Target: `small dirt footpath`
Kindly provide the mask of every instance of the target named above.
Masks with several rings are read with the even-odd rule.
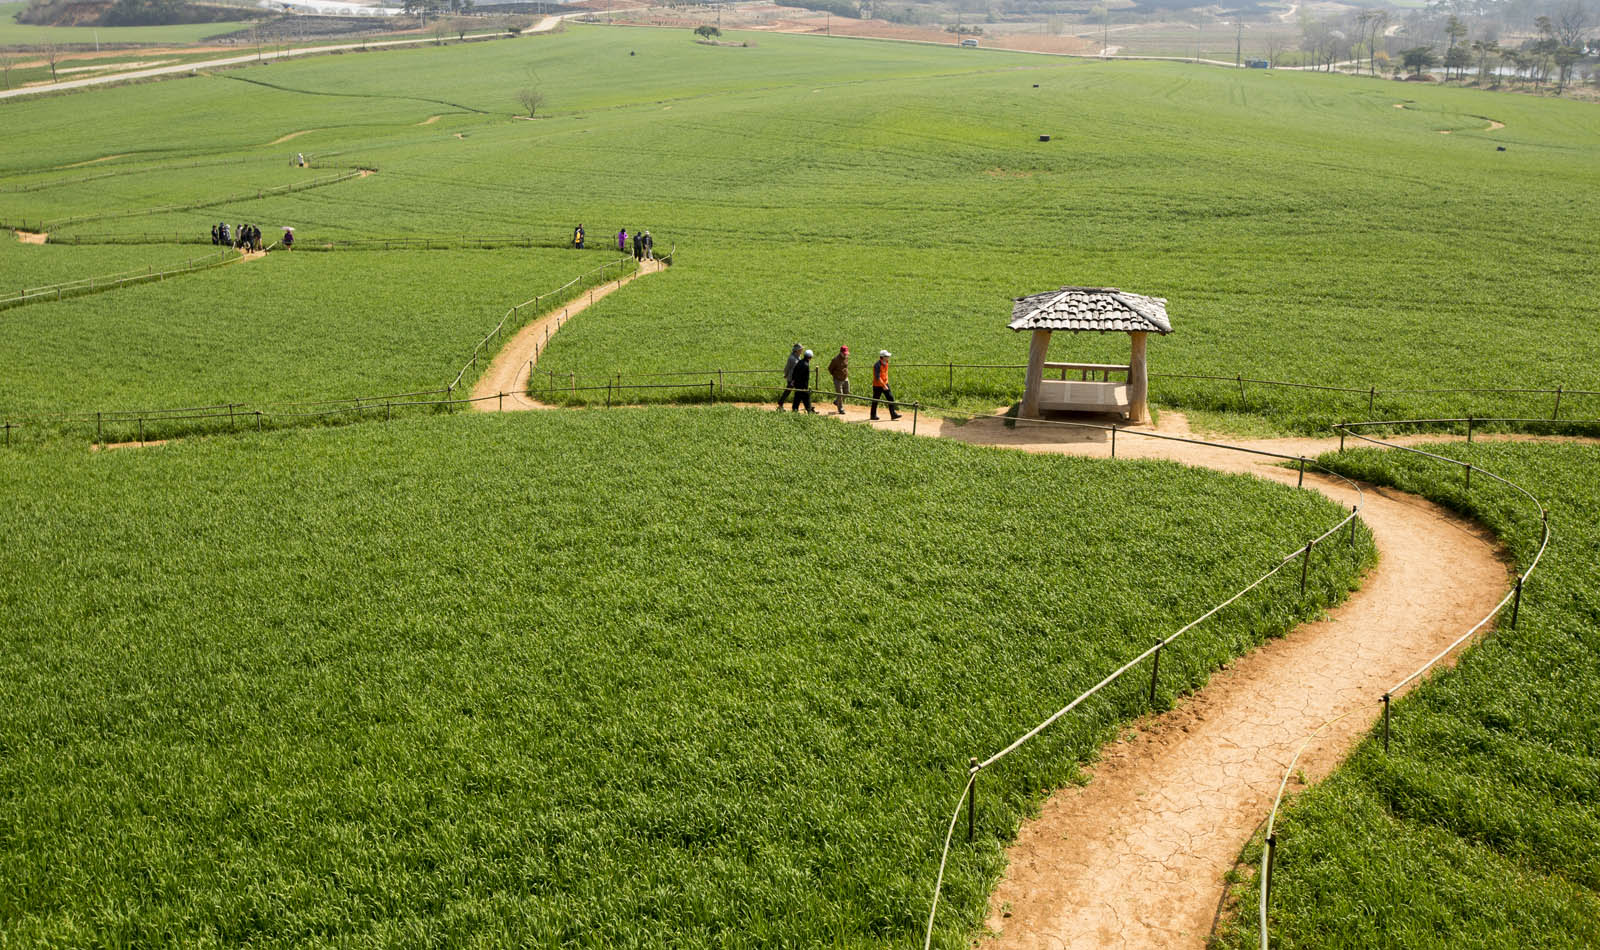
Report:
[[[542,352],[545,341],[572,317],[634,280],[661,271],[665,265],[660,261],[641,261],[636,271],[586,292],[568,303],[537,318],[518,331],[499,351],[472,389],[473,408],[480,411],[514,411],[551,408],[526,396],[532,367]]]

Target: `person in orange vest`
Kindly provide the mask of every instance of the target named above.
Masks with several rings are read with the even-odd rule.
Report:
[[[898,420],[900,417],[889,382],[889,361],[892,354],[886,350],[881,350],[872,372],[873,400],[869,419],[876,421],[878,417],[877,412],[880,401],[887,403],[891,421]]]

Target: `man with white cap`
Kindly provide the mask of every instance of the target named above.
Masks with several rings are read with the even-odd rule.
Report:
[[[812,350],[806,349],[799,360],[792,366],[790,385],[793,392],[793,405],[791,411],[798,412],[803,401],[808,413],[816,414],[811,402],[811,361],[814,355]]]
[[[870,419],[876,421],[878,417],[877,412],[880,401],[887,403],[891,421],[898,420],[900,416],[889,383],[889,361],[892,354],[886,350],[881,350],[878,361],[874,364],[872,377],[873,391],[873,402],[871,408]]]
[[[782,411],[793,389],[792,382],[793,371],[796,364],[800,359],[803,349],[803,345],[797,342],[793,347],[787,359],[785,368],[783,372],[784,388],[778,401],[777,410]]]

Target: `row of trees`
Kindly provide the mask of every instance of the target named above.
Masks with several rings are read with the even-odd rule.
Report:
[[[1593,55],[1590,38],[1598,19],[1585,0],[1567,0],[1562,5],[1532,18],[1532,32],[1513,42],[1501,40],[1502,20],[1487,18],[1473,19],[1461,13],[1447,12],[1435,23],[1427,10],[1401,17],[1386,10],[1367,10],[1341,17],[1318,19],[1302,13],[1300,46],[1307,64],[1331,70],[1340,66],[1366,67],[1369,73],[1405,70],[1415,77],[1442,67],[1445,79],[1466,80],[1469,69],[1475,72],[1479,85],[1501,85],[1508,74],[1516,80],[1531,82],[1536,89],[1551,83],[1559,95],[1570,83],[1578,66]],[[1275,50],[1269,50],[1269,58],[1277,59]]]

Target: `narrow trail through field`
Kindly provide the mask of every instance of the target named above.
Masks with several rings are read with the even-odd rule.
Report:
[[[532,366],[536,361],[545,341],[569,319],[637,278],[659,272],[665,266],[659,261],[641,261],[636,271],[586,292],[568,303],[537,318],[523,327],[502,347],[472,389],[474,399],[485,400],[471,403],[478,411],[532,410],[548,407],[526,396]],[[503,396],[492,403],[486,399],[496,396]]]
[[[1223,894],[1224,877],[1267,811],[1286,767],[1300,743],[1331,718],[1356,710],[1325,731],[1302,755],[1299,770],[1312,782],[1328,774],[1375,722],[1382,690],[1425,662],[1491,610],[1510,582],[1511,571],[1487,531],[1419,497],[1367,485],[1361,515],[1374,537],[1381,561],[1344,605],[1233,662],[1170,712],[1140,721],[1102,751],[1087,786],[1057,791],[1019,832],[1005,877],[992,896],[988,925],[996,934],[990,945],[1003,948],[1204,947]],[[916,434],[1042,454],[1110,455],[1107,432],[1022,422],[1011,427],[998,415],[961,423],[925,416],[915,421]],[[524,327],[501,352],[473,392],[477,396],[506,396],[474,404],[485,411],[549,408],[524,394],[547,335],[588,306],[587,296]],[[1117,458],[1162,459],[1294,485],[1299,473],[1270,459],[1217,447],[1141,438],[1124,429],[1116,447]],[[1337,438],[1287,438],[1240,441],[1241,446],[1308,458],[1339,448]],[[1358,501],[1353,489],[1341,481],[1308,472],[1304,484],[1347,508]],[[866,409],[853,405],[835,419],[911,432],[913,417],[869,422]],[[1191,436],[1185,416],[1171,410],[1161,413],[1159,433]],[[1341,540],[1315,557],[1351,557]],[[1444,441],[1451,437],[1427,434],[1396,441]],[[627,281],[619,281],[596,290],[598,300]],[[833,405],[821,400],[817,411],[832,415]]]
[[[297,138],[314,132],[321,131],[321,129],[314,128],[310,129],[304,129],[288,133],[277,138],[267,143],[268,146],[272,146],[282,144]]]
[[[15,233],[20,243],[28,244],[43,245],[48,242],[48,232],[35,232],[16,230]]]
[[[1311,782],[1324,777],[1375,722],[1382,691],[1438,652],[1492,609],[1509,584],[1509,570],[1488,533],[1442,508],[1402,492],[1367,486],[1361,516],[1373,533],[1381,563],[1343,606],[1238,660],[1172,711],[1140,722],[1123,740],[1105,748],[1087,786],[1057,792],[1019,832],[1005,877],[992,896],[989,926],[998,933],[994,947],[1204,947],[1223,893],[1223,877],[1269,809],[1282,774],[1300,743],[1326,721],[1357,708],[1310,745],[1299,766]],[[1007,429],[1000,420],[981,420],[943,434],[976,444],[1005,445],[1031,452],[1096,455],[1109,452],[1104,433],[1056,431],[1040,425]],[[1299,475],[1269,460],[1223,449],[1122,436],[1118,457],[1166,459],[1293,484]],[[1238,443],[1246,447],[1310,457],[1338,448],[1337,439],[1274,439]],[[1305,484],[1347,507],[1358,500],[1343,482],[1308,473]],[[1181,413],[1163,412],[1161,432],[1188,433]],[[1332,543],[1323,557],[1350,556],[1343,543]]]

